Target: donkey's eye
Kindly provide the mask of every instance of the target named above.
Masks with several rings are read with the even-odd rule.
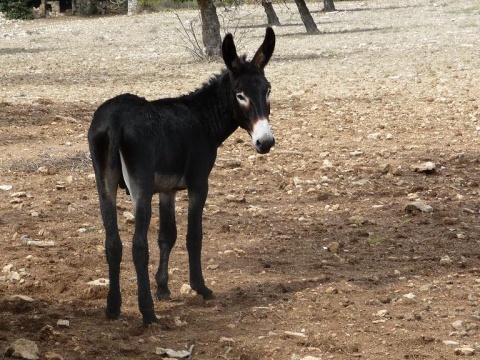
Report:
[[[237,101],[238,101],[240,105],[244,106],[248,106],[249,102],[249,100],[247,96],[242,92],[240,92],[236,94]]]

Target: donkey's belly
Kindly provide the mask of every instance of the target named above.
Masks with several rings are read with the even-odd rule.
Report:
[[[154,193],[162,192],[166,192],[174,190],[186,190],[186,183],[183,175],[179,175],[171,174],[167,175],[163,174],[155,174],[154,187]]]

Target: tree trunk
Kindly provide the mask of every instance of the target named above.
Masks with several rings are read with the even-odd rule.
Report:
[[[299,11],[302,21],[304,24],[306,28],[308,34],[314,34],[319,33],[319,31],[310,13],[304,0],[295,0],[295,2]]]
[[[45,18],[46,16],[46,9],[47,3],[46,5],[46,0],[42,0],[41,3],[41,8],[40,17]]]
[[[267,18],[268,25],[272,25],[279,26],[281,25],[276,13],[273,7],[271,0],[262,0],[261,3],[264,8]]]
[[[138,5],[138,0],[128,0],[128,15],[132,15],[136,14]]]
[[[324,0],[324,7],[323,11],[326,12],[331,12],[336,10],[335,8],[334,1],[332,0]]]
[[[221,45],[220,26],[215,6],[212,0],[197,0],[200,8],[202,23],[202,27],[203,43],[206,49],[206,55],[210,57],[216,57],[221,55]]]

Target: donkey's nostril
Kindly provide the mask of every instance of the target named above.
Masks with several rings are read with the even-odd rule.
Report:
[[[263,147],[261,142],[259,141],[261,140],[256,140],[255,145],[256,148],[259,153],[262,153],[263,151]]]

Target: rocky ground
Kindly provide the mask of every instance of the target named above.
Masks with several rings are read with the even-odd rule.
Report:
[[[219,150],[204,216],[204,265],[207,284],[215,291],[216,299],[205,302],[187,290],[188,274],[185,244],[186,194],[178,194],[177,213],[179,240],[171,259],[172,301],[155,303],[161,324],[144,329],[137,308],[135,274],[130,253],[133,227],[122,214],[131,211],[130,199],[122,193],[118,204],[125,252],[121,277],[124,306],[120,320],[108,321],[104,316],[107,270],[97,196],[85,137],[93,111],[103,100],[127,91],[151,99],[182,94],[196,88],[221,69],[221,62],[196,61],[182,44],[178,17],[186,24],[197,16],[194,10],[125,16],[85,18],[64,17],[26,22],[0,20],[0,337],[0,358],[13,356],[13,344],[19,339],[42,359],[161,359],[158,348],[193,351],[193,359],[450,359],[480,354],[480,210],[479,199],[480,169],[479,150],[480,128],[480,7],[477,0],[337,1],[338,12],[323,14],[320,1],[308,4],[322,34],[307,37],[293,3],[275,5],[283,26],[276,27],[277,47],[266,74],[272,84],[272,123],[277,145],[268,155],[256,155],[246,134],[238,130]],[[265,18],[261,7],[243,6],[237,10],[219,11],[223,25],[235,33],[239,49],[251,56],[263,39]],[[150,231],[151,278],[156,270],[158,255],[155,239],[159,221],[153,221]]]

